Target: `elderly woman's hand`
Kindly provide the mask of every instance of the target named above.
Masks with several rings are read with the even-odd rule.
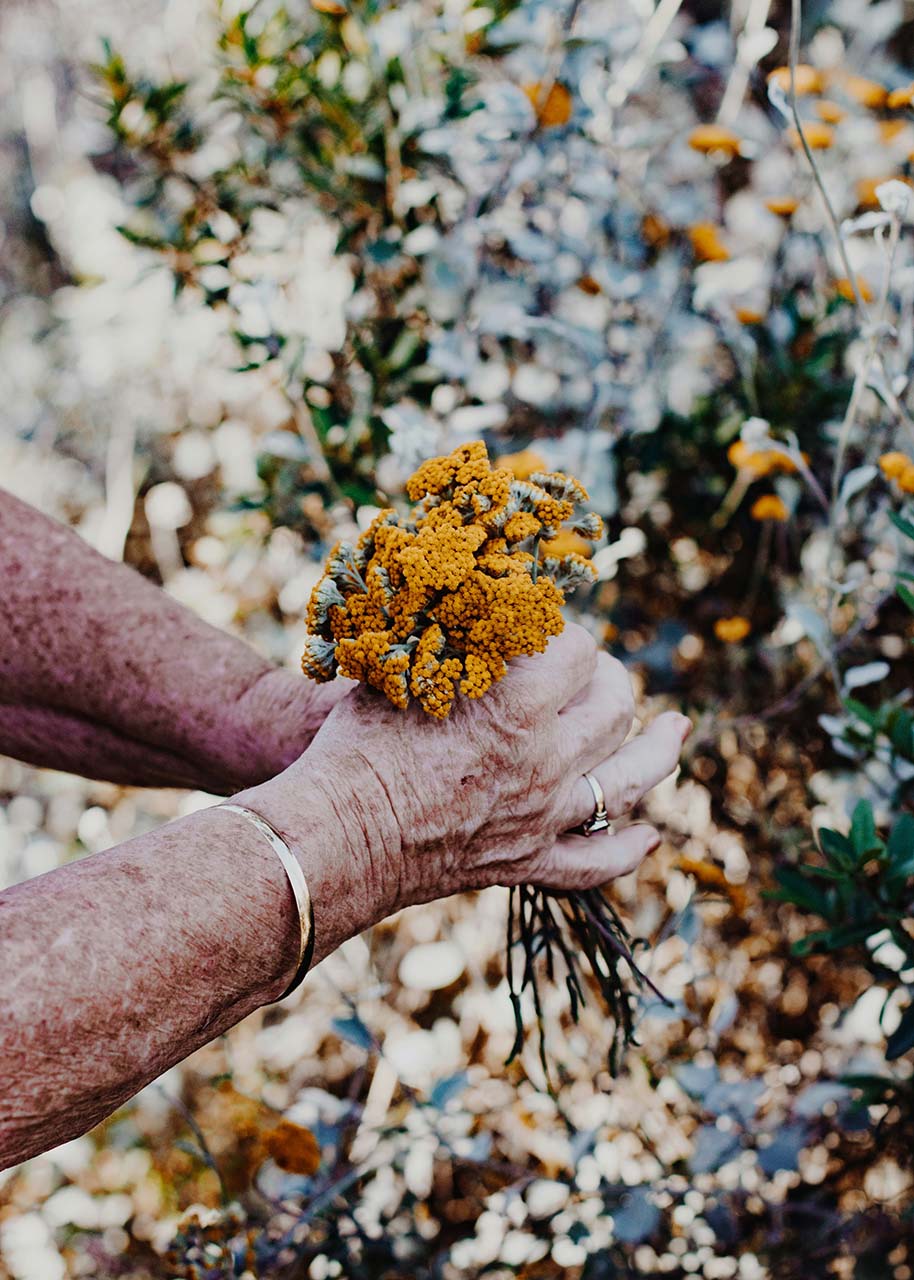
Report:
[[[632,871],[660,840],[654,828],[642,823],[588,837],[567,833],[592,815],[595,801],[583,773],[591,771],[602,785],[610,818],[620,818],[675,767],[691,722],[677,713],[661,714],[642,734],[625,743],[633,721],[632,685],[622,665],[600,651],[585,630],[571,624],[543,655],[515,662],[504,679],[478,702],[459,701],[446,721],[431,720],[417,709],[397,711],[371,690],[358,688],[335,706],[304,756],[276,780],[246,794],[245,802],[262,812],[295,846],[297,833],[320,834],[327,854],[319,866],[303,860],[314,900],[319,955],[400,907],[487,885],[529,882],[561,889],[590,888]]]

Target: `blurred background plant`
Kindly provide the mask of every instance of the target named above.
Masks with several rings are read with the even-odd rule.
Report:
[[[0,1277],[127,1276],[706,1276],[911,1275],[914,828],[910,819],[914,718],[910,703],[914,442],[910,388],[914,309],[911,244],[914,64],[911,14],[898,2],[791,5],[575,0],[404,3],[33,0],[0,10],[0,387],[3,482],[281,662],[297,662],[305,605],[328,544],[365,526],[421,459],[479,436],[522,477],[544,464],[582,476],[609,532],[593,556],[599,579],[574,612],[633,671],[643,716],[674,704],[698,721],[680,784],[661,787],[647,807],[668,835],[662,850],[613,897],[635,931],[653,942],[647,972],[672,1001],[639,1008],[640,1044],[612,1083],[604,1069],[606,1036],[593,1010],[574,1028],[560,988],[546,997],[560,1088],[549,1096],[534,1054],[504,1070],[514,1031],[501,954],[504,897],[497,891],[403,913],[324,963],[301,994],[203,1051],[89,1137],[0,1178]],[[1,764],[0,882],[11,882],[112,843],[210,798],[129,791]]]

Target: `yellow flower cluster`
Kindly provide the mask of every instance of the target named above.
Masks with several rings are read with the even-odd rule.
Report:
[[[753,477],[760,478],[779,471],[789,473],[796,472],[796,464],[786,452],[776,449],[753,450],[744,440],[738,439],[730,445],[726,455],[731,464],[739,470],[744,470],[751,473]]]
[[[716,620],[714,624],[714,632],[717,638],[725,643],[732,644],[738,643],[749,635],[751,629],[751,625],[748,619],[740,615],[728,617],[723,617]]]
[[[594,568],[580,550],[602,534],[601,518],[586,510],[587,492],[574,479],[558,472],[535,471],[520,480],[508,469],[492,468],[484,442],[479,441],[423,463],[406,485],[414,510],[406,517],[390,509],[381,512],[354,547],[339,544],[330,552],[324,573],[311,595],[308,610],[309,634],[301,664],[306,676],[325,682],[339,673],[378,688],[395,706],[405,709],[414,698],[430,716],[447,717],[458,694],[476,699],[503,677],[511,658],[544,651],[549,638],[562,631],[564,592],[595,580]],[[574,550],[559,554],[570,543]]]
[[[772,520],[779,521],[787,521],[789,514],[786,505],[780,497],[774,494],[765,494],[756,499],[750,510],[751,517],[758,521]]]
[[[879,459],[880,468],[887,479],[896,481],[901,491],[907,494],[914,493],[914,461],[906,454],[900,451],[892,451],[882,455]]]

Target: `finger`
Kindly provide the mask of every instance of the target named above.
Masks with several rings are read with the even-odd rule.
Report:
[[[598,650],[595,640],[585,629],[570,622],[560,635],[551,639],[544,653],[520,659],[513,663],[499,688],[512,697],[525,697],[535,706],[549,705],[557,709],[562,708],[584,688],[592,678],[596,669]]]
[[[571,749],[581,769],[591,769],[619,749],[631,730],[635,710],[633,690],[630,677],[623,664],[605,652],[598,654],[596,670],[592,679],[560,713],[560,720],[570,736]]]
[[[590,771],[602,787],[608,814],[614,819],[628,813],[653,787],[676,770],[684,741],[692,726],[687,717],[669,711],[657,717],[648,728]],[[594,812],[594,797],[585,778],[575,780],[571,798],[571,808],[568,826],[573,827],[587,820]]]
[[[637,822],[616,833],[606,832],[595,834],[589,838],[578,835],[567,835],[560,837],[545,858],[542,870],[536,868],[531,877],[535,883],[545,887],[569,891],[594,888],[634,871],[649,853],[655,850],[660,843],[660,835],[653,826]]]

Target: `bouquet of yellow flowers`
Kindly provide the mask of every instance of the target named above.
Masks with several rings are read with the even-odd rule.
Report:
[[[491,468],[484,442],[474,442],[423,464],[408,482],[407,495],[418,506],[410,518],[390,509],[380,512],[355,546],[337,545],[330,553],[325,572],[312,594],[308,611],[309,636],[302,662],[304,673],[321,682],[340,674],[372,685],[403,709],[413,697],[431,716],[447,717],[458,693],[477,699],[504,675],[512,657],[544,651],[549,638],[562,632],[564,591],[595,579],[592,565],[582,554],[550,555],[549,543],[567,523],[583,538],[598,538],[603,530],[600,517],[581,508],[588,494],[576,481],[560,473],[535,473],[528,482],[516,480],[510,471]]]
[[[603,528],[600,517],[586,508],[587,492],[576,480],[561,473],[533,472],[527,480],[491,466],[485,444],[480,440],[423,463],[406,485],[413,512],[381,511],[354,546],[338,544],[330,552],[323,575],[312,592],[307,615],[309,631],[301,666],[316,681],[331,681],[338,673],[373,686],[403,710],[414,700],[431,716],[447,718],[457,697],[478,698],[503,677],[512,658],[544,651],[550,638],[562,632],[565,592],[596,580],[592,563],[576,550],[560,554],[563,539],[599,539]],[[551,979],[555,951],[563,956],[573,1018],[577,1016],[584,992],[579,956],[586,956],[594,980],[614,1017],[613,1070],[621,1047],[632,1038],[632,1000],[617,962],[622,958],[639,983],[648,981],[635,965],[624,926],[603,894],[597,890],[561,895],[526,884],[510,891],[508,927],[508,975],[518,1032],[511,1058],[523,1043],[520,991],[531,987],[543,1042],[543,1026],[533,961],[542,956]],[[516,943],[524,950],[525,962],[518,988],[511,959]]]

